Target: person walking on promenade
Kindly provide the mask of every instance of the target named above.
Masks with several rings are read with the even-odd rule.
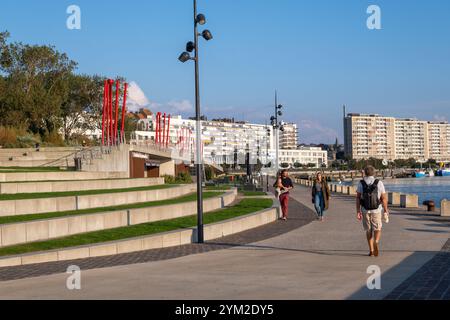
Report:
[[[369,256],[374,257],[372,256],[379,257],[379,243],[381,238],[382,228],[382,210],[384,209],[385,220],[388,221],[389,214],[388,205],[388,199],[383,182],[375,178],[375,167],[369,166],[365,168],[364,173],[365,177],[360,182],[357,189],[356,206],[358,220],[363,222],[363,226],[366,233],[368,243],[370,251]]]
[[[282,220],[286,221],[288,217],[289,192],[294,188],[292,180],[289,178],[287,170],[282,170],[277,180],[276,186],[279,191],[279,199],[282,211]]]
[[[323,177],[321,172],[317,172],[312,188],[312,201],[315,207],[319,221],[324,221],[324,213],[328,210],[329,206],[330,194],[330,190],[325,177]]]

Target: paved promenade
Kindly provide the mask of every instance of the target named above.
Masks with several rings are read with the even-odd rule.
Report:
[[[149,262],[103,268],[108,264],[99,265],[97,269],[86,270],[80,261],[82,269],[82,290],[70,291],[66,289],[67,274],[58,274],[0,282],[0,299],[18,298],[33,299],[136,299],[381,299],[413,298],[420,289],[425,298],[445,298],[448,292],[447,274],[442,272],[449,261],[442,249],[450,237],[450,223],[432,217],[420,215],[418,211],[407,213],[402,210],[394,210],[390,224],[386,225],[381,246],[382,252],[379,258],[366,257],[368,252],[361,224],[355,219],[353,198],[343,196],[334,196],[325,222],[311,221],[312,213],[299,203],[312,210],[309,190],[299,186],[292,195],[297,201],[292,201],[291,210],[298,210],[288,222],[278,222],[258,230],[263,240],[258,240],[254,233],[247,233],[247,244],[227,238],[219,244],[206,244],[219,250],[206,250],[198,254],[184,255],[169,260],[155,259]],[[367,268],[372,265],[378,265],[382,271],[381,290],[367,290],[366,283],[368,277]],[[2,274],[12,276],[14,269],[0,270],[0,280]],[[441,270],[442,277],[435,276],[436,270]],[[33,266],[38,270],[43,267]],[[427,282],[422,279],[427,276]]]

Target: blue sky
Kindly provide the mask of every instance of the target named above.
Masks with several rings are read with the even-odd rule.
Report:
[[[450,1],[444,0],[340,0],[199,0],[199,10],[207,16],[208,22],[206,26],[214,35],[214,41],[201,43],[201,57],[202,105],[207,117],[227,116],[262,123],[268,119],[272,110],[274,90],[278,89],[281,103],[286,106],[284,120],[299,123],[301,142],[333,142],[337,135],[342,142],[342,105],[346,103],[349,111],[375,113],[401,117],[417,117],[425,120],[450,119]],[[79,63],[78,72],[112,77],[119,75],[137,83],[145,93],[155,110],[181,112],[186,116],[193,116],[193,64],[180,64],[177,59],[187,42],[192,39],[192,0],[130,0],[126,1],[86,0],[2,0],[0,15],[0,30],[9,30],[14,41],[37,44],[52,44]],[[67,7],[72,4],[79,5],[82,15],[82,30],[70,30],[66,29]],[[382,30],[370,30],[366,28],[367,8],[371,3],[381,7]]]

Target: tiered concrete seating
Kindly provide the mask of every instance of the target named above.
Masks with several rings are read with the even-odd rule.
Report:
[[[0,167],[34,167],[46,165],[51,162],[51,166],[58,166],[67,167],[74,166],[73,160],[73,156],[71,157],[79,148],[62,147],[64,148],[41,148],[39,152],[33,148],[19,149],[0,149]]]
[[[67,181],[18,182],[0,183],[0,194],[34,193],[51,192],[63,192],[74,191],[91,190],[112,189],[131,188],[158,185],[164,184],[164,178],[144,178],[142,179],[127,179],[89,180]]]
[[[146,223],[172,219],[193,215],[197,212],[196,201],[182,203],[176,204],[135,209],[112,211],[92,214],[78,215],[49,219],[0,225],[0,247],[45,240],[89,232],[116,228]],[[209,212],[217,210],[229,205],[236,200],[237,191],[233,190],[221,196],[204,200],[204,212]]]

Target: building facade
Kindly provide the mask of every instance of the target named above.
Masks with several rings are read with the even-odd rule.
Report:
[[[295,167],[299,165],[304,166],[308,166],[316,168],[328,167],[328,156],[327,151],[319,147],[301,147],[298,149],[284,149],[280,151],[279,160],[281,164],[287,164],[291,167]]]
[[[270,126],[243,122],[225,121],[201,121],[203,157],[205,161],[212,162],[221,165],[225,164],[232,165],[242,165],[246,163],[246,155],[249,154],[249,164],[273,164],[275,159],[275,146],[274,129]],[[192,154],[192,160],[195,153],[196,121],[182,118],[182,116],[170,117],[170,124],[167,120],[163,129],[166,133],[165,138],[168,145],[186,149]],[[296,162],[303,165],[316,164],[318,168],[323,165],[327,165],[326,152],[318,148],[311,150],[304,148],[296,150],[295,148],[287,150],[281,148],[279,155],[279,163],[287,163],[292,168]],[[138,121],[138,129],[133,136],[138,143],[156,143],[156,120],[154,114]],[[290,142],[289,147],[294,143]]]
[[[446,122],[430,122],[413,119],[401,119],[376,115],[352,114],[348,114],[344,120],[345,155],[356,160],[372,158],[391,160],[400,159],[408,159],[412,158],[418,161],[425,161],[432,159],[442,162],[450,162],[450,124]]]
[[[285,150],[293,149],[297,149],[298,145],[298,129],[297,124],[291,123],[284,123],[283,126],[284,130],[280,132],[279,138],[280,140],[280,149],[287,149]]]

